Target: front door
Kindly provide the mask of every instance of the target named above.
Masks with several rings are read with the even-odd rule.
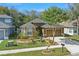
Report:
[[[42,29],[39,25],[36,29],[37,33],[38,31],[38,36],[42,36]]]

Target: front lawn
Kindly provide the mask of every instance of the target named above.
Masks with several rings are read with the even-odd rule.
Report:
[[[72,40],[78,41],[79,43],[79,35],[75,35],[67,37],[68,38]]]
[[[40,42],[42,41],[38,40],[33,44],[34,43],[25,44],[19,43],[21,44],[17,44],[17,46],[13,46],[7,47],[6,46],[8,40],[4,40],[0,45],[0,50],[6,50],[17,49],[26,48],[30,48],[37,47],[46,46],[46,43],[44,42]]]
[[[6,54],[1,56],[65,56],[70,54],[70,53],[65,47],[63,52],[62,53],[62,48],[55,48],[50,50],[52,50],[52,52],[53,53],[49,54],[44,55],[46,54],[42,54],[42,50],[36,51],[24,52],[12,54]]]

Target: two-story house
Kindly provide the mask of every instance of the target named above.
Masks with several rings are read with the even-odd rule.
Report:
[[[7,15],[2,14],[1,16],[0,14],[0,40],[2,40],[9,39],[9,35],[13,33],[14,31],[14,27],[12,23],[12,17],[11,17]]]

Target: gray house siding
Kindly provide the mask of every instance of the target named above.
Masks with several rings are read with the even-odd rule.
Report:
[[[9,29],[0,29],[0,40],[8,39],[8,34],[9,36],[8,30]]]
[[[9,39],[9,35],[13,33],[14,33],[15,29],[14,31],[14,28],[8,28],[6,29],[0,29],[0,40],[2,40]]]
[[[9,35],[13,33],[14,33],[15,28],[14,27],[12,24],[13,22],[12,21],[12,17],[11,17],[7,15],[0,15],[0,40],[2,40],[9,39]]]
[[[0,18],[0,22],[2,22],[8,25],[12,25],[12,19],[10,18]]]
[[[3,40],[4,38],[4,30],[0,29],[0,40]]]

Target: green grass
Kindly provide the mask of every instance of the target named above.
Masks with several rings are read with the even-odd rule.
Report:
[[[69,38],[72,40],[78,41],[79,43],[79,35],[74,35],[72,36],[66,37]]]
[[[70,54],[70,53],[65,47],[63,53],[61,49],[62,48],[55,48],[50,50],[52,50],[52,53],[47,55],[43,54],[42,55],[42,50],[36,51],[24,52],[17,53],[13,54],[9,54],[1,55],[2,56],[65,56]]]
[[[8,40],[4,40],[0,45],[0,50],[6,50],[17,49],[26,48],[30,48],[37,47],[46,46],[46,43],[44,42],[38,41],[40,40],[36,41],[33,45],[33,43],[25,44],[19,44],[16,46],[6,47],[6,45],[8,42]]]

